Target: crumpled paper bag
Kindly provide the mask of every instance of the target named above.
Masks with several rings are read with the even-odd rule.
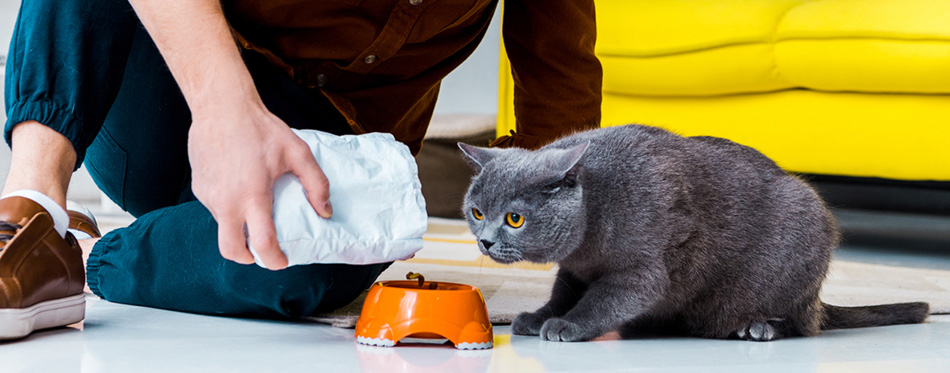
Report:
[[[296,176],[290,173],[281,176],[275,181],[273,215],[279,247],[288,258],[289,266],[317,263],[373,264],[411,258],[423,245],[422,235],[427,230],[427,216],[416,164],[408,148],[388,133],[377,133],[339,136],[313,130],[293,130],[307,144],[330,183],[330,199],[334,213],[328,220],[318,216],[309,203],[302,185]],[[251,251],[258,265],[264,267],[252,246]]]

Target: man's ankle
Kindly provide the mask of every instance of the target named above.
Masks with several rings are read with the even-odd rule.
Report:
[[[32,200],[49,212],[54,222],[54,228],[61,236],[65,236],[69,221],[66,211],[66,192],[77,157],[72,144],[64,135],[36,121],[26,121],[18,124],[14,127],[11,138],[11,158],[10,169],[2,192],[3,196],[19,196]]]
[[[14,127],[11,138],[11,160],[9,172],[1,194],[5,195],[20,190],[31,190],[39,192],[55,201],[61,208],[65,210],[66,192],[77,157],[72,144],[64,135],[36,121],[27,121],[18,124]]]

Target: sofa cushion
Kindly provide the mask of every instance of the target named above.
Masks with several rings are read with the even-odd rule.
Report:
[[[604,91],[609,94],[655,96],[698,96],[775,91],[796,88],[831,91],[906,93],[950,93],[950,24],[945,21],[950,11],[950,1],[926,0],[598,0],[598,53],[604,66]]]
[[[604,99],[602,124],[606,126],[637,123],[659,126],[686,136],[713,136],[726,138],[757,149],[774,160],[785,170],[801,173],[908,180],[931,180],[950,181],[950,154],[947,150],[950,129],[946,124],[946,118],[950,117],[950,103],[945,95],[833,93],[799,89],[763,94],[687,97],[609,96]]]

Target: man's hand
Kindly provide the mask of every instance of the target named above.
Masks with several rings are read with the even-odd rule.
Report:
[[[329,202],[328,182],[305,143],[293,134],[286,124],[265,108],[235,44],[218,0],[130,0],[133,7],[159,49],[188,103],[193,121],[188,140],[189,157],[192,168],[192,187],[196,196],[211,212],[217,221],[219,249],[225,258],[241,263],[252,263],[253,259],[246,242],[251,242],[267,269],[285,268],[288,260],[278,248],[272,214],[274,180],[286,172],[293,172],[300,180],[307,192],[311,204],[320,216],[329,217],[332,211]]]
[[[248,243],[251,243],[267,268],[280,269],[287,266],[287,259],[277,245],[275,227],[272,219],[273,185],[277,178],[287,172],[294,172],[307,191],[310,202],[319,215],[326,218],[332,214],[329,198],[329,184],[306,144],[289,130],[285,123],[270,113],[261,105],[247,105],[213,114],[216,110],[202,111],[202,116],[196,116],[189,134],[189,156],[192,167],[192,187],[196,196],[211,212],[218,223],[218,236],[219,248],[223,257],[241,263],[252,263],[253,259],[245,242],[245,223]]]

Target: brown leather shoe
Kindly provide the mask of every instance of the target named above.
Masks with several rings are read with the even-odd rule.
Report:
[[[68,210],[67,212],[69,219],[68,228],[77,230],[85,233],[94,238],[100,238],[101,234],[95,221],[94,218],[80,211]]]
[[[3,247],[0,251],[0,340],[24,337],[35,330],[63,326],[81,321],[84,317],[85,305],[83,290],[85,282],[85,271],[79,246],[75,238],[69,233],[63,238],[54,230],[52,218],[46,210],[31,200],[20,197],[11,197],[0,200],[0,243]]]

